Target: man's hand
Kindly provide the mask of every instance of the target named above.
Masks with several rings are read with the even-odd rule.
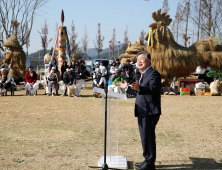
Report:
[[[131,89],[138,91],[140,90],[139,83],[137,80],[134,84],[133,82]]]
[[[117,83],[117,86],[124,89],[127,89],[128,85],[126,81],[124,79],[124,83],[120,82]]]
[[[97,83],[97,87],[100,87],[99,83],[98,85]]]
[[[70,85],[66,84],[66,88],[67,87]]]
[[[5,85],[7,83],[2,84]]]
[[[30,83],[31,87],[34,83],[32,83],[34,82]]]

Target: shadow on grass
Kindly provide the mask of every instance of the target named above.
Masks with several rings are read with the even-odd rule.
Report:
[[[203,170],[208,169],[206,170],[222,169],[222,163],[217,163],[214,159],[210,158],[200,158],[190,157],[190,159],[192,162],[192,164],[188,164],[174,165],[158,165],[157,164],[156,169],[165,170],[173,169],[176,170],[192,170],[190,169],[195,170],[193,169],[198,170]]]

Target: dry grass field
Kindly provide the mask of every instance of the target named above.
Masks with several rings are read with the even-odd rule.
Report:
[[[97,165],[98,160],[103,154],[103,125],[102,102],[101,98],[92,98],[91,83],[89,82],[86,89],[81,91],[81,97],[77,98],[64,97],[56,96],[54,97],[42,95],[44,91],[38,90],[38,96],[25,96],[25,91],[16,91],[14,96],[5,96],[0,98],[1,107],[0,112],[0,170],[83,170],[87,170],[89,165]],[[162,96],[162,114],[158,123],[156,131],[157,135],[157,156],[156,163],[157,169],[172,169],[176,170],[205,169],[222,169],[222,97],[168,96]],[[130,98],[127,100],[119,100],[119,155],[123,155],[127,157],[129,169],[134,169],[134,163],[143,161],[142,152],[142,148],[138,129],[137,120],[134,116],[134,106],[135,98]],[[14,161],[19,159],[25,161],[19,162]]]

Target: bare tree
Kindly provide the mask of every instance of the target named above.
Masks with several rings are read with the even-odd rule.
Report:
[[[29,30],[27,22],[24,26],[25,28],[25,37],[24,37],[26,40],[26,45],[25,43],[27,51],[27,56],[28,54],[28,49],[30,45],[30,41]]]
[[[197,33],[198,38],[201,36],[213,37],[216,35],[220,35],[222,34],[221,30],[222,22],[222,1],[220,0],[195,0],[193,11],[194,15],[191,16],[191,21],[195,24],[193,25],[198,26],[198,35]]]
[[[102,52],[104,38],[105,37],[101,35],[101,25],[102,24],[98,23],[98,28],[96,38],[96,42],[94,41],[95,48],[97,49],[98,53],[98,59],[99,57],[100,52]]]
[[[40,34],[42,42],[42,47],[44,51],[44,56],[46,53],[46,49],[47,51],[48,43],[52,40],[51,38],[48,42],[48,26],[46,22],[46,19],[43,27],[41,27],[41,31],[42,32],[38,31]]]
[[[144,43],[146,34],[145,34],[144,30],[142,30],[139,38],[144,45]]]
[[[110,48],[112,51],[112,57],[114,60],[114,52],[116,48],[116,31],[117,30],[113,29],[113,33],[112,38],[110,42]]]
[[[20,25],[21,37],[20,42],[22,46],[27,43],[27,37],[25,31],[24,24],[26,24],[27,23],[29,31],[28,37],[30,35],[33,25],[34,17],[36,14],[36,10],[40,8],[50,0],[1,0],[0,3],[0,23],[2,23],[4,36],[7,40],[11,34],[12,35],[15,31],[14,23],[11,22],[12,20],[17,21],[21,24]],[[1,45],[0,48],[4,49]]]
[[[123,42],[124,42],[123,44],[123,48],[124,52],[125,52],[128,46],[128,40],[129,42],[128,38],[128,34],[127,36],[128,32],[128,28],[126,25],[126,29],[124,33],[124,38]]]
[[[183,18],[184,16],[183,20],[185,23],[185,32],[183,36],[184,41],[184,45],[187,46],[187,42],[190,37],[188,37],[188,27],[190,12],[190,0],[185,0],[184,3],[183,14]]]
[[[163,3],[162,11],[166,11],[168,13],[170,9],[169,6],[168,0],[164,0]]]
[[[84,52],[84,54],[83,59],[87,59],[86,52],[88,48],[88,36],[86,30],[86,25],[85,28],[85,32],[84,36],[81,41],[82,43],[82,48]]]
[[[76,55],[76,52],[78,49],[79,42],[76,42],[77,36],[78,36],[76,32],[75,31],[75,26],[73,20],[71,26],[71,30],[69,33],[68,31],[70,38],[69,37],[70,42],[69,40],[70,44],[70,48],[73,55],[74,52]]]
[[[183,21],[183,9],[182,11],[183,6],[180,4],[182,3],[178,3],[176,12],[175,19],[172,26],[173,31],[176,33],[176,38],[178,43],[179,34],[180,36],[180,31],[182,31],[181,28],[181,26],[180,26]]]

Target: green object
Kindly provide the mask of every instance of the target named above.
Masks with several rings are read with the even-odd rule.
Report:
[[[120,73],[119,74],[114,76],[110,79],[112,79],[112,85],[117,85],[118,82],[122,82],[123,83],[124,82],[124,78],[122,77]]]
[[[20,163],[24,161],[24,159],[21,159],[21,161],[18,157],[18,160],[13,161],[16,162]]]
[[[211,77],[214,78],[219,79],[219,69],[209,69],[211,70],[207,73],[207,77]],[[222,81],[222,71],[221,69],[220,76],[220,81]]]
[[[182,96],[190,96],[190,92],[188,91],[181,91],[180,94]]]

